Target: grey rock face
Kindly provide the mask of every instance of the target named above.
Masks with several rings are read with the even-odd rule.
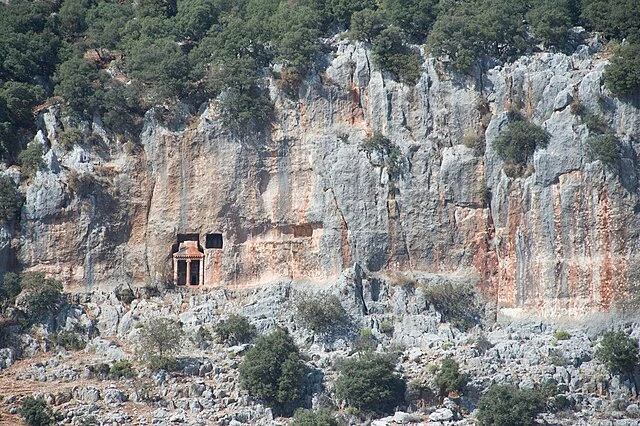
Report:
[[[545,53],[523,58],[471,78],[447,75],[433,59],[424,60],[421,80],[413,88],[391,80],[377,69],[364,45],[339,42],[324,75],[305,81],[295,102],[271,85],[275,111],[274,124],[262,134],[237,137],[223,128],[213,102],[188,124],[186,108],[177,106],[179,120],[167,126],[157,119],[159,107],[146,114],[141,150],[119,146],[98,122],[86,124],[111,148],[108,156],[78,149],[64,154],[56,144],[58,121],[52,110],[44,114],[41,137],[50,140],[60,166],[39,174],[29,186],[19,256],[24,265],[40,268],[73,284],[110,288],[122,283],[163,285],[172,280],[171,253],[179,234],[193,234],[222,233],[224,242],[205,280],[208,284],[237,287],[281,280],[329,283],[356,262],[371,272],[414,271],[429,273],[459,273],[475,276],[480,289],[500,306],[583,311],[609,308],[624,288],[626,270],[637,255],[638,208],[637,143],[640,121],[639,109],[609,97],[601,79],[605,62],[591,57],[588,45],[571,55]],[[550,133],[550,145],[535,152],[526,174],[508,178],[492,143],[507,124],[507,111],[515,110]],[[581,105],[608,121],[620,139],[622,157],[617,170],[594,159],[588,148],[589,131],[573,107]],[[380,154],[365,152],[361,144],[376,132],[382,132],[397,150],[397,163],[392,168]],[[73,172],[95,178],[89,197],[73,187]]]

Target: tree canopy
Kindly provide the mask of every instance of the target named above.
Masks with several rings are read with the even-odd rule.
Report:
[[[140,131],[143,112],[155,104],[179,101],[189,103],[195,112],[204,100],[217,99],[224,119],[232,130],[262,129],[270,120],[272,109],[265,77],[272,75],[280,80],[287,93],[295,97],[306,74],[320,63],[314,60],[328,48],[326,39],[345,29],[349,38],[372,43],[374,63],[408,85],[419,82],[421,59],[415,44],[425,43],[429,53],[445,61],[454,70],[467,73],[489,56],[505,62],[541,46],[565,49],[568,28],[581,24],[611,39],[625,40],[629,46],[621,48],[613,60],[606,81],[615,95],[635,93],[639,86],[633,73],[640,32],[640,4],[634,0],[516,0],[506,3],[499,0],[237,0],[62,0],[58,2],[17,0],[0,4],[0,159],[13,164],[34,134],[34,114],[43,102],[55,95],[71,110],[85,119],[98,115],[115,132],[132,140]]]

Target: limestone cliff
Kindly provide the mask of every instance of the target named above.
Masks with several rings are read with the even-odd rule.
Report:
[[[171,258],[179,235],[222,233],[223,246],[210,261],[207,282],[231,287],[266,282],[280,277],[321,282],[334,280],[342,270],[357,262],[370,271],[463,274],[474,277],[486,297],[503,307],[541,308],[546,311],[607,309],[625,290],[627,269],[638,254],[638,162],[640,110],[608,96],[601,76],[607,59],[581,45],[573,55],[541,53],[490,69],[472,79],[448,75],[437,61],[425,59],[421,81],[413,88],[396,82],[373,65],[367,46],[338,43],[326,69],[306,79],[294,100],[271,82],[270,92],[275,105],[274,125],[263,134],[238,138],[221,126],[213,100],[193,118],[179,108],[167,112],[160,106],[147,113],[140,146],[118,143],[95,119],[93,145],[66,152],[58,145],[56,133],[71,125],[53,107],[42,114],[38,138],[46,144],[48,169],[29,182],[19,231],[14,231],[12,244],[22,265],[63,277],[70,288],[163,282],[171,279]],[[532,170],[520,178],[508,178],[491,144],[506,123],[506,110],[515,108],[550,133],[549,147],[535,151]],[[611,167],[591,156],[587,142],[589,131],[570,106],[579,103],[605,118],[618,135],[621,159]],[[383,158],[362,149],[362,141],[379,131],[401,150],[397,173],[390,173]],[[9,229],[0,231],[0,250],[9,243]]]

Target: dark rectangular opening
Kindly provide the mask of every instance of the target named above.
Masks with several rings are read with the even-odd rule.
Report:
[[[177,285],[186,285],[187,280],[186,279],[186,273],[187,269],[186,265],[186,261],[178,261],[177,264],[178,271],[177,275],[178,277],[177,281]]]
[[[198,260],[191,260],[190,269],[190,284],[193,285],[199,285],[199,279],[200,261]]]
[[[206,234],[205,243],[205,248],[210,249],[222,249],[223,247],[223,239],[222,234],[218,233],[215,233],[211,234]]]

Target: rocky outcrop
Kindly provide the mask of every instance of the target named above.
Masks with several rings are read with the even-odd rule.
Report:
[[[488,299],[502,307],[581,312],[607,308],[626,291],[626,270],[637,256],[638,214],[637,136],[640,129],[640,113],[635,106],[610,98],[601,81],[605,60],[582,45],[572,55],[541,53],[490,69],[474,78],[448,75],[435,60],[425,59],[422,77],[415,87],[405,86],[376,68],[365,45],[339,42],[330,56],[328,69],[307,79],[293,99],[271,82],[270,92],[276,108],[272,127],[262,134],[238,136],[223,128],[213,101],[192,118],[178,106],[168,124],[161,106],[147,113],[140,147],[121,145],[97,123],[93,124],[96,146],[66,152],[57,144],[56,133],[67,126],[53,110],[44,114],[41,138],[50,143],[49,166],[28,185],[18,254],[22,264],[62,277],[70,286],[112,288],[119,284],[163,283],[172,280],[171,256],[180,234],[222,234],[224,243],[209,270],[215,284],[234,287],[283,279],[331,282],[355,262],[372,272],[455,273],[473,278]],[[506,111],[515,109],[550,132],[549,147],[537,151],[527,175],[517,178],[508,177],[491,144],[506,123]],[[570,106],[578,102],[606,119],[619,138],[621,158],[612,168],[593,158],[586,143],[590,132]],[[399,149],[400,157],[393,174],[381,156],[364,150],[360,144],[375,132],[382,132]]]

